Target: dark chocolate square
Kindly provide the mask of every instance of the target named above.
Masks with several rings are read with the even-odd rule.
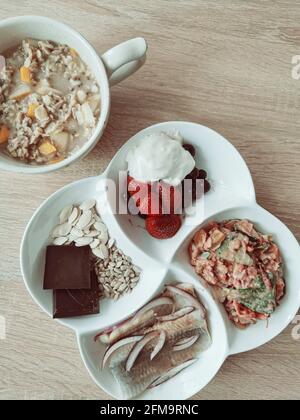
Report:
[[[100,297],[98,280],[96,275],[94,271],[91,272],[91,284],[92,286],[90,290],[83,289],[79,290],[53,290],[53,318],[62,318],[79,316],[95,314],[99,313],[99,299]]]
[[[91,289],[91,281],[90,272],[91,268],[90,255],[90,247],[88,246],[79,247],[71,246],[48,246],[46,252],[46,260],[44,278],[44,289]]]

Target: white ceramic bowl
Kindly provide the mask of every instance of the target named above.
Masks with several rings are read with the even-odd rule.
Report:
[[[145,62],[147,46],[144,38],[135,38],[118,45],[108,51],[100,57],[87,40],[71,27],[50,18],[39,16],[22,16],[1,20],[0,23],[0,53],[19,44],[24,38],[33,38],[43,40],[51,40],[55,42],[66,44],[77,51],[84,62],[89,65],[93,72],[100,87],[101,107],[100,117],[96,127],[92,135],[81,148],[62,161],[51,165],[31,165],[12,158],[7,153],[0,153],[0,169],[14,172],[29,173],[44,173],[53,171],[69,165],[83,157],[91,151],[97,143],[101,136],[107,123],[110,111],[110,87],[124,79],[136,71]]]
[[[250,173],[243,159],[232,145],[222,136],[206,127],[196,124],[184,122],[167,122],[150,127],[138,133],[124,145],[114,157],[104,174],[98,177],[88,178],[66,186],[48,198],[34,214],[26,229],[21,246],[21,268],[26,286],[37,303],[51,316],[52,310],[52,293],[42,289],[45,248],[49,240],[49,233],[57,221],[59,210],[68,204],[81,201],[89,197],[97,197],[99,211],[111,208],[111,197],[107,194],[105,186],[108,178],[116,180],[120,170],[125,169],[124,158],[129,148],[141,141],[145,135],[155,131],[179,130],[188,143],[194,145],[197,151],[197,166],[207,170],[213,188],[205,197],[195,216],[186,220],[176,236],[168,240],[160,241],[153,239],[141,226],[141,219],[124,215],[116,215],[106,212],[103,216],[112,237],[116,238],[118,246],[136,262],[143,270],[140,282],[132,294],[125,296],[116,303],[107,301],[102,304],[100,315],[66,319],[58,321],[76,331],[80,351],[86,366],[96,383],[115,398],[119,398],[120,394],[113,379],[108,371],[101,371],[99,367],[104,348],[98,343],[93,343],[93,338],[96,333],[128,317],[160,291],[165,282],[184,281],[193,283],[197,289],[208,310],[213,343],[210,349],[201,355],[196,369],[188,369],[156,389],[144,393],[140,398],[151,399],[183,399],[191,397],[212,379],[228,355],[249,350],[259,346],[270,340],[281,332],[295,316],[300,304],[300,284],[298,280],[298,274],[300,270],[300,248],[298,242],[284,224],[256,203],[254,188]],[[280,248],[285,262],[285,275],[287,286],[287,292],[280,306],[271,317],[268,323],[260,322],[243,331],[237,329],[230,322],[222,306],[212,298],[208,288],[203,286],[188,261],[187,245],[194,232],[201,225],[212,219],[238,218],[252,219],[263,232],[272,233]]]

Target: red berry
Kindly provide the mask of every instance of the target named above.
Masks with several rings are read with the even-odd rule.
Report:
[[[195,167],[186,177],[186,179],[197,179],[199,176],[199,170]]]
[[[205,179],[204,182],[204,192],[206,193],[210,191],[211,187],[210,183]]]
[[[180,213],[182,210],[182,196],[181,187],[174,187],[162,182],[158,182],[157,188],[161,202],[162,207],[164,214],[169,214]]]
[[[193,146],[190,144],[186,144],[188,143],[184,144],[183,143],[183,148],[189,152],[194,158],[196,153],[194,146]]]
[[[149,189],[149,186],[145,183],[138,181],[133,178],[129,176],[127,178],[128,182],[127,183],[127,188],[130,195],[132,196],[138,192],[141,191],[142,194],[146,194]]]
[[[147,196],[142,197],[139,201],[138,206],[139,210],[142,215],[158,215],[162,213],[158,195],[153,191],[151,191],[151,187],[149,192],[148,192]]]
[[[199,171],[198,179],[206,179],[207,177],[207,172],[205,170],[201,169]]]
[[[167,239],[173,237],[177,233],[181,226],[181,218],[177,215],[162,215],[158,216],[151,216],[147,217],[146,222],[146,228],[149,234],[154,237],[158,239]]]

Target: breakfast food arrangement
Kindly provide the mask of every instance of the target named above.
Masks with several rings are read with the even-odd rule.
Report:
[[[257,203],[251,174],[241,155],[224,137],[205,126],[189,122],[171,121],[148,127],[136,134],[121,147],[103,173],[68,184],[50,196],[36,211],[29,222],[23,236],[20,252],[21,269],[25,284],[32,297],[48,315],[76,332],[81,356],[94,382],[116,399],[189,399],[209,383],[217,373],[228,356],[257,348],[277,336],[288,324],[299,308],[300,285],[297,278],[300,267],[300,250],[297,240],[283,223]],[[144,38],[135,38],[113,48],[100,57],[85,39],[65,25],[46,18],[20,16],[27,24],[17,44],[0,51],[0,169],[28,173],[46,173],[66,166],[89,153],[101,137],[109,116],[110,106],[110,87],[137,71],[145,61],[147,46]],[[45,28],[45,36],[38,40],[29,28],[34,23]],[[120,194],[119,176],[125,172],[126,183],[124,193]],[[124,214],[114,208],[124,201],[126,210]],[[58,34],[65,34],[68,43],[60,42]]]

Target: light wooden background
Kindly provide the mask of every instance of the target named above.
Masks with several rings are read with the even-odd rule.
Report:
[[[109,399],[91,380],[80,358],[73,333],[47,317],[30,298],[23,285],[18,262],[19,246],[22,233],[33,211],[48,195],[69,182],[101,172],[117,150],[128,138],[141,129],[154,123],[177,119],[198,122],[209,126],[223,134],[241,151],[252,172],[259,202],[284,221],[300,240],[300,138],[300,82],[291,78],[291,57],[300,54],[300,3],[294,0],[268,0],[260,1],[224,0],[181,1],[145,0],[136,1],[92,0],[38,1],[0,0],[0,18],[24,14],[46,15],[66,22],[79,31],[101,52],[130,37],[144,36],[149,44],[148,61],[141,71],[112,90],[112,113],[104,136],[94,151],[82,161],[62,171],[44,176],[28,176],[0,173],[0,315],[6,319],[7,338],[0,341],[0,399]],[[232,357],[226,362],[218,375],[196,398],[201,399],[253,399],[300,398],[300,342],[292,339],[291,326],[272,342],[250,353]]]

